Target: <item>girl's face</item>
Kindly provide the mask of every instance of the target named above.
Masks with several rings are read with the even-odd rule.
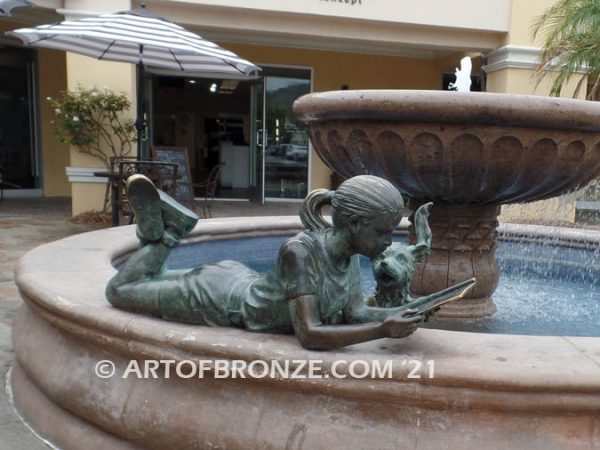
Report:
[[[400,220],[400,216],[388,215],[377,216],[367,221],[363,221],[359,219],[350,223],[350,229],[352,233],[352,246],[356,253],[362,254],[372,259],[382,253],[392,242],[392,233],[396,228]]]

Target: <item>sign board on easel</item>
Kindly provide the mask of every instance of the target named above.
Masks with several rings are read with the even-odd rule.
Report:
[[[187,147],[161,146],[152,146],[152,156],[154,160],[169,163],[176,163],[178,166],[178,176],[175,199],[189,206],[193,205],[194,197]]]

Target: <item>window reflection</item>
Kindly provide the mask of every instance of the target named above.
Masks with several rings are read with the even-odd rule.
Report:
[[[265,160],[265,197],[280,198],[303,198],[307,195],[308,167],[308,156],[309,150],[307,129],[293,116],[292,106],[295,99],[310,92],[310,80],[306,79],[269,76],[266,80],[266,137]]]

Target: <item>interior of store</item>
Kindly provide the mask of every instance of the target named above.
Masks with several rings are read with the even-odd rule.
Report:
[[[249,198],[250,137],[251,81],[157,76],[153,81],[153,145],[187,147],[192,183],[200,183],[207,179],[212,169],[221,161],[225,162],[220,179],[217,195],[222,198]],[[200,191],[195,195],[203,195]]]
[[[192,183],[201,183],[207,180],[217,165],[221,166],[215,198],[226,199],[258,200],[267,198],[301,199],[306,195],[308,186],[308,169],[309,149],[306,128],[295,119],[292,110],[293,100],[310,91],[310,70],[296,70],[273,68],[266,71],[259,80],[242,80],[161,76],[154,76],[152,83],[152,141],[155,146],[186,147],[188,154]],[[195,195],[201,197],[204,193],[198,190]]]

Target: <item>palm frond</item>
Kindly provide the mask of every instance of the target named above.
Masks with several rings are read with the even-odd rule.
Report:
[[[586,75],[597,80],[597,75],[600,71],[600,0],[559,0],[545,11],[534,23],[532,29],[533,38],[541,37],[544,50],[534,74],[538,84],[548,75],[554,76],[550,94],[559,96],[564,85],[576,74],[581,77],[573,94],[577,96],[583,86]]]

